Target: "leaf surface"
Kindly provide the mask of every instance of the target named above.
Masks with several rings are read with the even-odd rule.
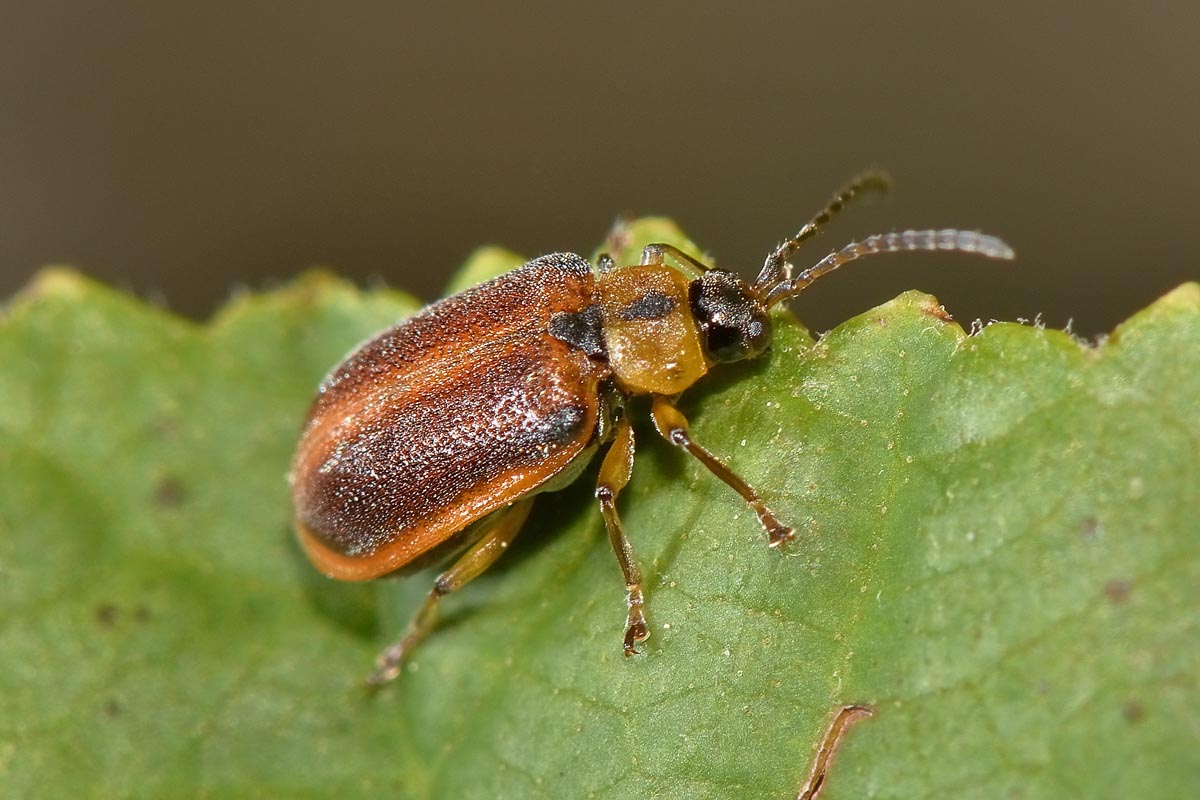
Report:
[[[387,290],[362,293],[319,273],[277,291],[240,297],[208,325],[193,325],[65,271],[48,271],[10,305],[0,327],[0,791],[4,796],[538,798],[790,798],[804,781],[820,737],[839,704],[871,703],[877,714],[849,730],[822,797],[1181,797],[1200,784],[1200,286],[1187,284],[1124,324],[1101,347],[1086,346],[1059,332],[1001,323],[968,337],[929,296],[912,292],[847,322],[818,341],[785,313],[770,357],[717,371],[681,401],[697,439],[746,477],[799,533],[785,552],[770,551],[752,513],[723,485],[640,422],[634,480],[621,498],[622,516],[645,572],[652,635],[641,658],[622,657],[623,587],[591,494],[594,468],[572,487],[540,498],[526,530],[498,566],[446,602],[443,622],[393,685],[373,695],[361,686],[376,651],[396,634],[433,579],[339,585],[315,574],[293,542],[285,472],[316,381],[355,343],[416,309],[415,300]],[[618,248],[626,261],[649,239],[684,241],[665,221],[635,224]],[[457,281],[466,286],[514,263],[513,255],[489,249]]]

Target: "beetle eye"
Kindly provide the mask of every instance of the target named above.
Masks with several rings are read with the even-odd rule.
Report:
[[[736,328],[711,322],[705,329],[705,347],[710,357],[717,361],[732,361],[743,357],[744,351],[741,332]]]
[[[704,334],[704,344],[707,356],[715,362],[726,362],[755,357],[765,351],[769,344],[771,336],[770,320],[767,310],[752,289],[733,273],[712,269],[689,286],[689,297],[693,312]]]

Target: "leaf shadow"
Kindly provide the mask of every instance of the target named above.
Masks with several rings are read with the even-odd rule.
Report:
[[[285,548],[288,554],[288,565],[309,606],[322,617],[334,623],[355,638],[373,642],[378,639],[384,627],[379,612],[375,588],[371,582],[355,583],[334,580],[323,575],[311,565],[294,539],[294,535],[290,526],[282,526],[279,535],[287,540]]]

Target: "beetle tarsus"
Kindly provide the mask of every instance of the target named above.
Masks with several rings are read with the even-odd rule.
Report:
[[[776,519],[776,525],[768,527],[768,546],[771,548],[777,548],[795,539],[795,530],[788,526],[781,524]]]
[[[377,657],[374,670],[367,679],[367,685],[374,687],[379,687],[395,679],[400,674],[404,661],[408,655],[433,627],[436,621],[437,603],[446,592],[437,583],[428,595],[420,608],[410,621],[407,630],[402,638],[382,651]]]
[[[649,630],[644,614],[644,599],[639,585],[633,585],[628,588],[628,601],[629,609],[624,637],[623,647],[625,656],[641,655],[641,651],[636,649],[636,644],[649,639]]]
[[[367,678],[367,685],[373,687],[379,687],[395,679],[400,673],[404,655],[402,647],[396,646],[383,651],[378,658],[374,670]]]
[[[759,499],[749,501],[761,524],[768,534],[768,547],[775,549],[795,539],[795,529],[785,524]]]

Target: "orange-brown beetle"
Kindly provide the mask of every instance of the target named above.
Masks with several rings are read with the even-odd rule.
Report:
[[[616,511],[617,495],[630,479],[635,439],[623,406],[630,395],[651,395],[653,421],[660,435],[689,453],[746,499],[775,547],[794,536],[741,477],[693,440],[673,400],[718,363],[760,356],[772,341],[770,310],[842,264],[869,254],[907,250],[952,250],[1008,259],[1012,250],[997,238],[958,230],[912,231],[871,236],[834,252],[793,278],[789,257],[860,190],[886,188],[883,175],[868,172],[847,186],[812,220],[770,254],[753,285],[730,272],[707,267],[669,244],[648,245],[638,265],[620,268],[605,254],[595,268],[577,254],[552,254],[430,306],[362,345],[324,379],[310,413],[290,473],[299,538],[316,567],[335,579],[364,580],[408,570],[462,553],[440,577],[399,641],[381,653],[371,680],[377,684],[396,677],[404,658],[432,627],[439,598],[465,585],[494,562],[514,538],[529,512],[533,493],[560,488],[576,478],[601,444],[609,444],[595,492],[626,586],[628,610],[623,645],[627,656],[648,636],[639,567]]]

